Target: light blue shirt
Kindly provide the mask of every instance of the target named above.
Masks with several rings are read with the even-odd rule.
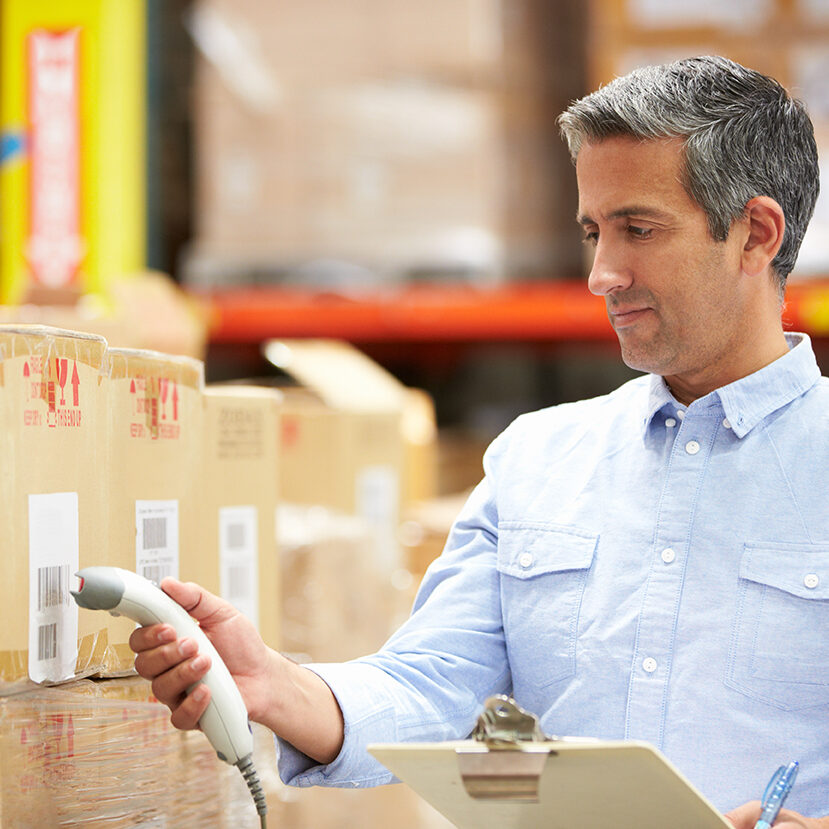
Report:
[[[807,336],[789,335],[790,352],[761,370],[682,407],[659,376],[640,376],[605,397],[553,407],[517,418],[489,447],[484,460],[485,476],[460,514],[441,557],[427,571],[411,617],[377,654],[345,664],[312,666],[334,691],[345,717],[345,746],[332,765],[317,767],[287,744],[279,744],[282,779],[297,785],[377,785],[394,779],[365,752],[367,743],[456,739],[468,736],[487,696],[510,692],[521,706],[539,715],[545,733],[644,740],[658,747],[722,812],[760,796],[775,767],[796,758],[802,768],[786,806],[813,817],[829,813],[829,382],[821,377]]]

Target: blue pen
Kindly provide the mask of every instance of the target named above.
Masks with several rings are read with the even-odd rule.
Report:
[[[770,780],[763,795],[761,815],[756,824],[754,829],[770,829],[778,815],[786,799],[794,784],[797,774],[799,765],[797,761],[793,761],[786,766],[780,766]]]

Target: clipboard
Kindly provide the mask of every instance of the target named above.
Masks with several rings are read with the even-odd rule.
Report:
[[[460,829],[631,829],[734,829],[731,825],[656,748],[646,742],[548,738],[536,739],[540,733],[511,734],[503,730],[496,736],[480,722],[471,740],[431,743],[373,744],[367,751]],[[494,705],[505,711],[515,703],[501,697],[488,700],[483,719]],[[534,718],[515,706],[519,713]]]

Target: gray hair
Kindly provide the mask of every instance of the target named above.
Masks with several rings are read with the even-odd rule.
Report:
[[[785,215],[784,240],[772,264],[781,295],[794,264],[819,192],[818,158],[812,123],[802,103],[791,97],[776,80],[722,57],[704,56],[638,69],[572,104],[559,118],[559,125],[574,162],[583,143],[600,141],[611,136],[630,136],[642,138],[683,137],[685,149],[683,180],[686,190],[707,214],[710,233],[716,241],[725,241],[733,221],[743,216],[747,202],[757,196],[769,196],[779,203]]]

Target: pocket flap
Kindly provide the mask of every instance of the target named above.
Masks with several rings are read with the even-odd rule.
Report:
[[[829,599],[829,545],[797,544],[772,544],[746,543],[740,567],[740,576],[745,579],[782,590],[795,596],[808,599],[825,600]]]
[[[531,578],[547,573],[588,569],[591,565],[599,536],[576,528],[536,523],[514,522],[504,522],[499,525],[498,555],[497,564],[499,572],[519,578]]]

